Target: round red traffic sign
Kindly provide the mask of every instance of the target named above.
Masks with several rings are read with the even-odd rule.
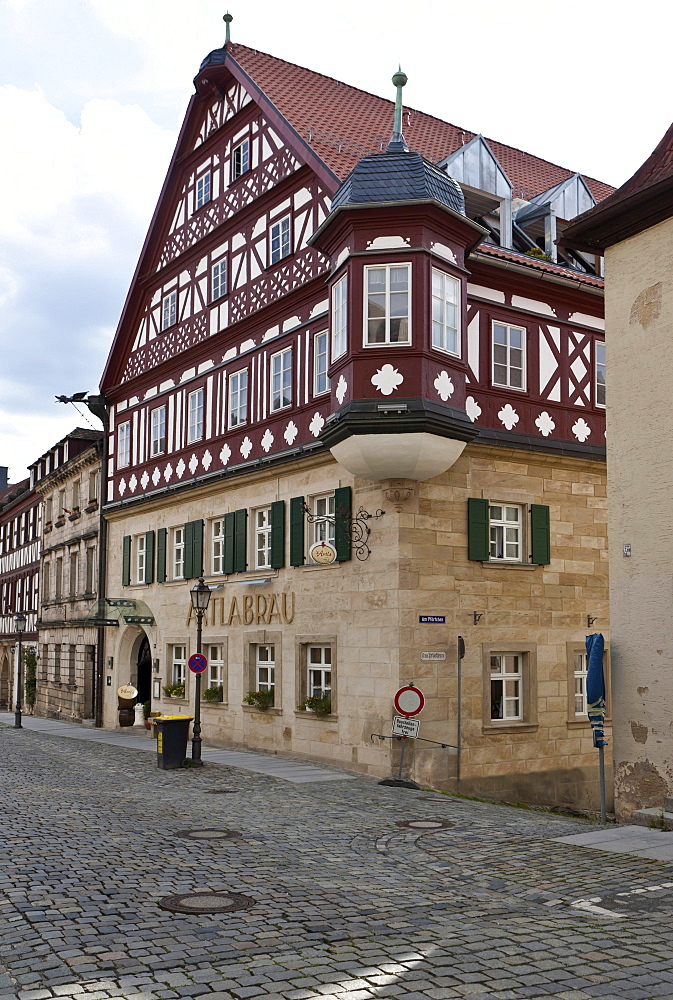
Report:
[[[188,661],[188,665],[190,670],[195,673],[200,673],[206,670],[208,664],[207,659],[202,653],[196,653],[191,655]]]
[[[412,685],[408,685],[398,690],[394,697],[394,704],[395,708],[399,714],[407,717],[411,717],[420,713],[424,707],[425,701],[424,697],[421,691]]]

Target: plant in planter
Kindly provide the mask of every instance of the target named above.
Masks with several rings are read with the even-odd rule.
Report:
[[[249,691],[243,699],[244,703],[256,707],[260,711],[265,711],[274,706],[274,693],[272,689],[269,691]]]
[[[169,684],[163,687],[163,692],[167,697],[178,698],[184,698],[185,692],[185,685],[183,681],[182,683]]]
[[[23,653],[23,661],[26,669],[25,682],[25,696],[26,704],[32,714],[36,701],[36,697],[37,681],[36,677],[37,655],[35,649],[26,649]]]
[[[98,504],[98,499],[94,497],[89,499],[86,507],[85,508],[85,512],[91,512],[97,508]]]
[[[297,706],[298,710],[309,711],[319,717],[324,717],[331,714],[331,696],[328,694],[318,697],[307,697],[301,704]]]
[[[210,686],[203,691],[203,700],[210,703],[221,703],[223,700],[223,685]]]
[[[149,731],[151,728],[151,724],[149,720],[151,712],[151,702],[149,700],[143,703],[143,716],[145,728]]]

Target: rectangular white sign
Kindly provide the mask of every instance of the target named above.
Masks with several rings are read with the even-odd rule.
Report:
[[[443,651],[421,651],[420,657],[422,661],[442,661],[446,660],[447,654]]]
[[[392,736],[403,736],[411,738],[417,738],[420,725],[420,721],[416,719],[411,719],[404,717],[396,717],[393,719]]]

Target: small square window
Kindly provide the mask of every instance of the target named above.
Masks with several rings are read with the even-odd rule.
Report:
[[[517,505],[491,504],[489,508],[489,539],[490,545],[489,554],[490,560],[518,562],[522,562],[523,536],[523,508]]]
[[[287,216],[282,219],[270,227],[270,263],[274,264],[291,254],[291,245],[290,216]]]
[[[197,179],[196,186],[195,208],[198,209],[202,207],[211,200],[211,173],[208,171]]]
[[[162,331],[167,329],[176,324],[177,316],[177,291],[173,291],[163,297],[162,304],[162,322],[161,327]]]
[[[250,169],[250,144],[247,138],[233,148],[232,154],[232,167],[231,172],[232,180],[236,180]]]

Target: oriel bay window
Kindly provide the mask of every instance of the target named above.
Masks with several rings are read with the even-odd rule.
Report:
[[[436,269],[432,269],[432,347],[456,355],[460,354],[459,310],[460,306],[460,282],[452,276]]]
[[[365,345],[390,344],[410,344],[410,264],[365,267],[365,314],[366,318]]]
[[[292,347],[271,356],[271,394],[270,405],[271,413],[292,405]]]
[[[334,284],[332,291],[332,362],[342,356],[347,351],[347,275]]]
[[[529,563],[546,566],[551,560],[550,543],[550,519],[548,506],[539,504],[522,505],[478,498],[469,498],[467,507],[468,529],[468,556],[470,560],[504,564]]]

